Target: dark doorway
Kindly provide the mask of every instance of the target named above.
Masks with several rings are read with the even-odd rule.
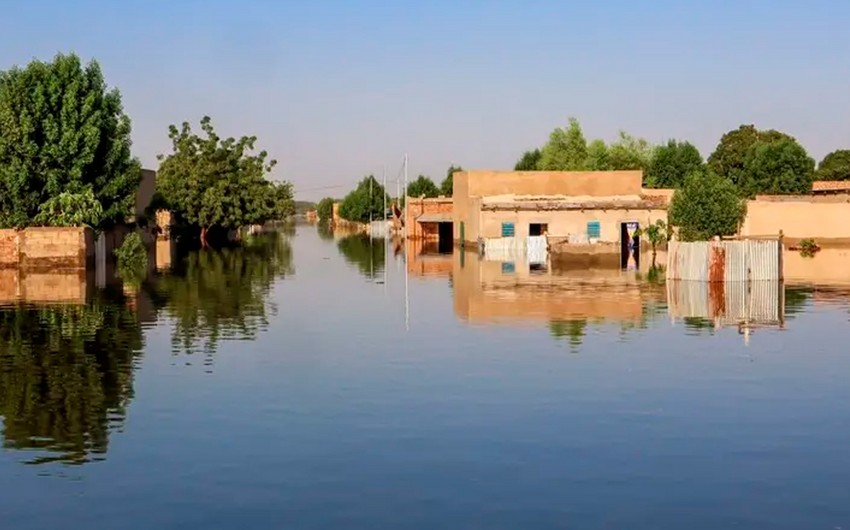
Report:
[[[639,225],[637,222],[625,222],[621,224],[621,233],[620,237],[621,243],[621,268],[629,270],[638,270],[640,263],[640,238],[636,235]]]
[[[540,236],[547,232],[548,232],[548,224],[544,223],[531,223],[529,226],[529,236]]]
[[[453,222],[442,222],[438,224],[438,253],[452,253],[453,249]]]

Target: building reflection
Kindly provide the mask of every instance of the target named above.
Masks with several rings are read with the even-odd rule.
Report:
[[[454,264],[453,253],[441,252],[438,241],[428,241],[421,239],[409,239],[405,241],[406,249],[406,264],[408,273],[412,277],[440,277],[447,278],[451,276],[453,272]]]

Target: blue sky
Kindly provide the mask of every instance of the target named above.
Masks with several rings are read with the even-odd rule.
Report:
[[[620,128],[658,143],[669,138],[688,139],[707,157],[722,133],[745,122],[794,134],[817,160],[834,148],[850,147],[850,37],[850,1],[668,1],[462,1],[203,0],[95,1],[0,0],[0,69],[69,51],[100,61],[109,84],[119,88],[134,125],[134,151],[147,167],[156,167],[156,154],[168,150],[167,125],[210,115],[222,135],[254,134],[279,162],[274,177],[292,180],[302,198],[341,195],[366,173],[380,174],[383,166],[393,181],[406,151],[410,156],[410,171],[440,179],[451,162],[474,168],[510,168],[523,150],[543,144],[552,129],[577,116],[589,138],[613,139]]]

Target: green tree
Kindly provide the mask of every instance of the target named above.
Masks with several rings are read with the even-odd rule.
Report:
[[[539,169],[554,171],[578,171],[586,169],[588,150],[587,143],[578,120],[570,117],[568,128],[556,128],[550,135],[548,143],[542,149],[540,158]]]
[[[38,215],[34,218],[35,224],[42,226],[61,226],[65,227],[76,226],[88,226],[94,228],[99,227],[104,215],[101,203],[97,199],[90,187],[86,186],[80,193],[64,192],[47,200],[40,206]]]
[[[540,149],[531,150],[525,151],[515,165],[514,169],[517,171],[534,171],[539,169],[541,154]]]
[[[366,223],[371,220],[382,219],[384,215],[384,202],[389,205],[390,201],[384,190],[383,186],[371,175],[362,180],[355,189],[346,196],[341,203],[339,209],[339,214],[342,218],[352,222]]]
[[[739,196],[738,189],[730,180],[711,171],[697,171],[686,177],[684,184],[674,194],[668,210],[669,223],[679,228],[678,237],[684,241],[707,240],[715,236],[726,236],[735,234],[746,213],[746,202]]]
[[[645,185],[650,188],[678,188],[684,183],[685,177],[702,168],[703,160],[697,148],[688,142],[679,142],[675,140],[669,140],[667,144],[656,146],[645,175]]]
[[[319,201],[316,209],[318,218],[323,222],[327,222],[332,220],[334,199],[330,197],[325,197]]]
[[[441,182],[440,187],[441,194],[448,197],[453,197],[453,174],[459,171],[463,171],[462,167],[458,166],[451,165],[447,172],[446,178]]]
[[[588,170],[595,171],[604,171],[612,169],[610,160],[608,147],[602,139],[595,139],[588,145],[587,156],[587,160],[586,165]]]
[[[56,204],[44,205],[64,193],[73,195],[93,192],[103,212],[97,224],[105,226],[123,221],[131,213],[141,176],[139,162],[131,156],[130,120],[123,111],[120,93],[106,85],[99,65],[93,61],[84,66],[76,55],[60,55],[51,62],[34,61],[24,68],[15,67],[0,74],[0,227],[22,227],[31,225],[42,208],[52,208]]]
[[[665,221],[661,219],[657,219],[655,223],[651,224],[643,229],[639,229],[636,234],[637,237],[645,237],[651,246],[652,257],[651,264],[650,275],[657,274],[656,267],[656,259],[658,246],[669,241],[669,233]]]
[[[424,175],[419,175],[418,178],[409,183],[407,187],[407,196],[413,198],[425,197],[428,198],[436,197],[440,195],[440,190],[431,179]]]
[[[173,152],[166,156],[160,155],[161,164],[157,179],[157,189],[179,220],[199,229],[202,243],[206,247],[208,230],[212,228],[233,229],[274,219],[293,208],[291,186],[287,183],[273,184],[265,178],[277,162],[269,159],[266,150],[253,155],[256,136],[222,139],[215,133],[210,117],[205,117],[200,121],[204,137],[193,133],[189,124],[185,121],[180,129],[173,125],[169,129]]]
[[[729,131],[722,136],[716,149],[708,158],[708,167],[716,174],[730,179],[736,186],[740,186],[741,182],[744,178],[745,168],[745,161],[750,150],[756,143],[768,142],[782,138],[790,138],[790,136],[775,130],[758,130],[755,125],[740,125],[737,129]]]
[[[653,150],[651,144],[646,140],[642,138],[636,138],[623,131],[619,131],[618,140],[609,145],[607,150],[608,156],[608,164],[612,170],[645,170],[649,165],[652,155]]]
[[[271,183],[273,190],[273,203],[271,217],[267,220],[285,221],[295,214],[295,204],[292,185],[288,182]]]
[[[811,192],[814,175],[815,162],[808,155],[805,149],[795,140],[789,137],[783,137],[771,141],[755,143],[750,149],[745,159],[744,170],[738,185],[742,193],[751,198],[757,194],[807,194]]]
[[[826,155],[817,167],[816,178],[819,180],[833,180],[837,181],[850,180],[850,150],[836,150]]]

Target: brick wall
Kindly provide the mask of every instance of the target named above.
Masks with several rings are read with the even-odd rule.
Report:
[[[78,227],[67,228],[53,227],[33,227],[22,230],[0,230],[0,267],[16,267],[50,269],[84,269],[94,256],[94,243],[93,234],[90,229]]]
[[[451,198],[440,197],[436,198],[420,199],[408,197],[405,212],[405,224],[408,228],[408,237],[415,239],[421,238],[435,240],[438,238],[438,227],[436,223],[419,223],[415,220],[421,215],[426,214],[445,214],[447,221],[450,222],[453,209],[453,203]]]

